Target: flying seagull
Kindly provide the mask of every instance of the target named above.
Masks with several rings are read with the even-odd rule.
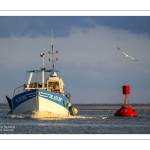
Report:
[[[124,52],[119,48],[117,47],[119,51],[121,51],[126,57],[130,58],[135,61],[139,61],[138,60],[130,56]]]

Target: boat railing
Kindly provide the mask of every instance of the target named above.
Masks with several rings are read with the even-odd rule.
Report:
[[[35,89],[42,89],[46,90],[47,89],[47,85],[45,83],[43,84],[45,85],[43,89],[41,85],[41,87],[39,86],[36,87],[32,86],[34,84],[32,83],[28,84],[25,84],[21,86],[20,86],[15,89],[14,90],[13,96],[14,96],[21,93]],[[41,83],[38,84],[43,85]]]

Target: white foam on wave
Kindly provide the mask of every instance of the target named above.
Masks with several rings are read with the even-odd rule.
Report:
[[[45,111],[32,111],[34,112],[29,112],[25,114],[13,114],[6,116],[9,118],[26,118],[37,119],[52,120],[56,120],[71,119],[81,119],[79,118],[84,119],[93,118],[95,117],[81,116],[74,116],[62,115],[58,115]]]
[[[100,116],[101,119],[106,119],[110,118],[110,116]]]

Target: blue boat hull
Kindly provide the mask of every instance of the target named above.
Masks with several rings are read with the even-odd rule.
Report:
[[[34,89],[36,90],[32,90],[21,93],[13,97],[12,102],[12,113],[15,114],[23,114],[32,111],[47,111],[54,114],[69,115],[73,115],[72,106],[69,105],[69,101],[64,95],[44,90]]]

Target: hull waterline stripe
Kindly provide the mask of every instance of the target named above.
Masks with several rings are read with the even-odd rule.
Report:
[[[40,96],[47,97],[49,96],[44,95],[40,95]]]
[[[35,94],[35,92],[33,93],[26,94],[26,95],[30,95]]]
[[[37,95],[30,95],[32,96],[27,96],[30,97],[35,97]]]
[[[40,96],[42,94],[48,95],[49,97],[50,94],[42,92],[40,92]]]

